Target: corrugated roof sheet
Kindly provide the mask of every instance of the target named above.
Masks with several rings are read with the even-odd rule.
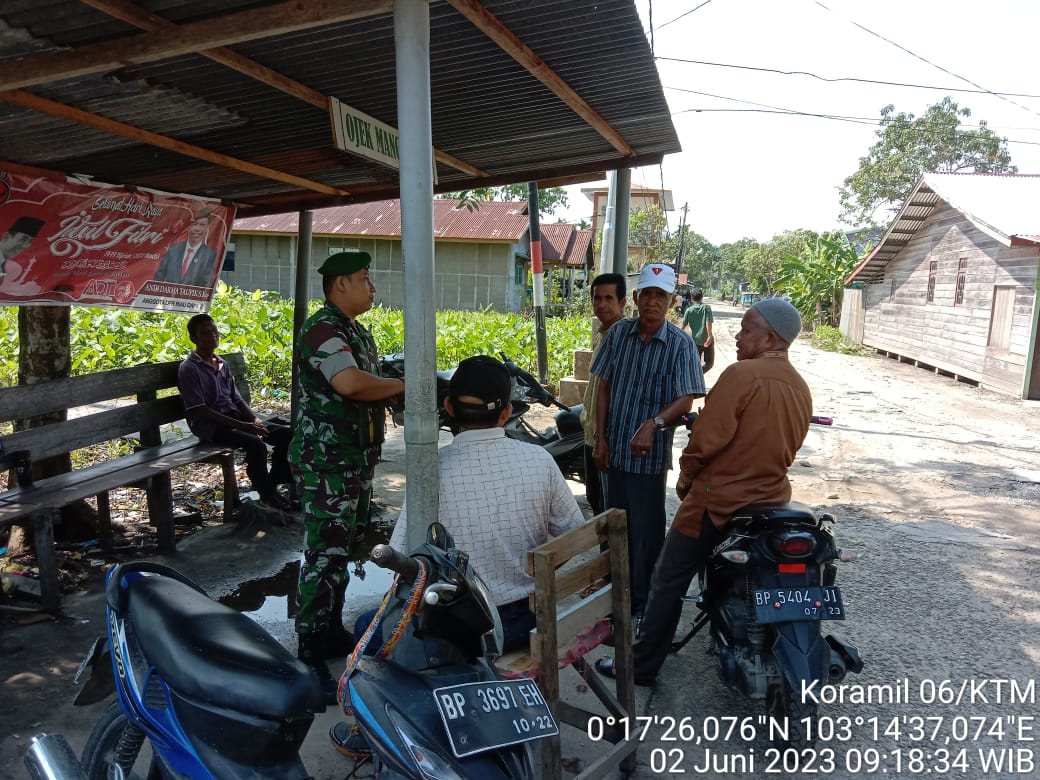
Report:
[[[462,240],[476,240],[516,242],[527,232],[528,224],[525,202],[481,202],[478,209],[459,208],[455,199],[436,199],[434,203],[434,234],[436,238]],[[401,237],[401,220],[400,201],[388,200],[319,209],[313,212],[312,233],[316,235],[328,235],[397,238]],[[245,232],[295,234],[298,230],[298,212],[285,214],[235,219],[232,231]]]
[[[591,241],[592,233],[591,229],[579,229],[575,225],[564,223],[554,223],[540,225],[540,233],[542,241],[542,259],[551,262],[557,262],[570,266],[584,266],[586,262],[586,253]]]
[[[885,266],[904,248],[930,215],[940,201],[944,201],[961,212],[978,228],[1009,246],[1040,243],[1040,175],[963,173],[927,173],[918,182],[878,245],[846,281],[876,282],[883,278]]]
[[[626,157],[484,33],[445,2],[430,2],[432,131],[434,147],[488,173],[484,178],[437,162],[438,192],[543,179],[599,176],[610,168],[656,163],[680,148],[654,63],[633,0],[484,0],[483,6],[537,54],[635,150],[635,157]],[[158,188],[238,202],[242,216],[397,197],[397,172],[334,149],[327,111],[193,52],[24,87],[24,91],[244,160],[349,191],[347,196],[322,194],[96,130],[10,103],[0,105],[1,153],[8,161],[90,176],[105,182]],[[398,125],[392,13],[380,14],[232,44],[231,49],[322,94],[332,96],[391,125]],[[0,67],[23,57],[62,57],[79,47],[117,45],[150,34],[75,0],[14,0],[0,4]],[[172,23],[218,22],[221,14],[279,6],[281,0],[163,0],[138,5]],[[296,0],[299,9],[319,7],[311,0]]]

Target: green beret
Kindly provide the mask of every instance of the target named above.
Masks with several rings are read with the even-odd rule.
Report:
[[[332,275],[349,275],[359,270],[370,267],[371,257],[367,252],[356,250],[345,250],[329,256],[317,271],[323,276]]]

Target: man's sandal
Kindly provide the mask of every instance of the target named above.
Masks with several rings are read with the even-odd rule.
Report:
[[[594,664],[594,667],[598,673],[605,677],[612,679],[617,679],[617,671],[615,667],[615,659],[610,657],[599,658]],[[638,676],[634,678],[634,684],[645,687],[649,687],[655,685],[655,677],[646,678]]]

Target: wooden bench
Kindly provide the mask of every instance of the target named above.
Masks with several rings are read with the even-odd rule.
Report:
[[[60,522],[61,508],[93,496],[97,502],[101,548],[110,549],[112,537],[109,491],[121,487],[141,487],[146,490],[149,521],[156,528],[159,551],[172,552],[175,548],[171,469],[198,462],[219,462],[223,470],[224,522],[231,520],[238,494],[233,451],[223,445],[205,444],[187,432],[163,443],[159,427],[184,419],[184,405],[178,393],[159,398],[159,392],[176,388],[179,360],[60,379],[26,386],[0,388],[0,422],[10,422],[97,404],[101,408],[80,410],[87,413],[68,419],[0,436],[0,467],[12,468],[11,453],[28,450],[33,463],[93,445],[136,437],[139,443],[135,452],[34,482],[31,486],[14,486],[0,493],[0,528],[16,523],[31,524],[34,530],[37,562],[40,572],[42,608],[53,611],[61,607],[57,556],[54,547],[54,526]],[[239,391],[248,402],[249,391],[242,354],[222,355],[231,367]]]
[[[499,658],[496,664],[505,677],[534,677],[558,723],[571,725],[585,733],[591,718],[635,721],[635,693],[632,669],[632,634],[626,513],[620,509],[608,509],[585,524],[530,551],[527,566],[537,582],[531,598],[537,626],[531,633],[530,653],[516,652]],[[604,777],[618,765],[624,774],[634,771],[639,740],[625,740],[622,729],[604,726],[604,744],[612,747],[574,778],[588,780]],[[607,711],[595,713],[560,700],[560,668],[572,665]],[[619,674],[613,693],[604,679],[587,664],[584,655],[614,633],[614,653]],[[541,778],[559,780],[562,774],[560,736],[542,740]],[[586,595],[606,578],[610,583]],[[612,633],[610,615],[614,617]]]

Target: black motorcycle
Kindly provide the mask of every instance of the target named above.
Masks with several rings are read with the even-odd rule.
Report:
[[[501,653],[502,629],[498,613],[483,582],[470,566],[468,554],[455,548],[451,536],[441,524],[433,523],[428,530],[426,543],[407,556],[384,544],[372,549],[372,561],[399,574],[376,617],[385,641],[376,656],[361,655],[376,625],[363,635],[342,679],[359,728],[373,750],[375,777],[404,778],[468,778],[484,780],[530,780],[536,776],[532,742],[560,732],[534,680],[504,680],[492,662]]]
[[[514,413],[505,425],[506,437],[535,444],[542,447],[551,454],[564,476],[581,482],[585,482],[584,448],[584,433],[580,418],[584,408],[582,404],[569,407],[563,404],[531,375],[504,354],[499,354],[518,387],[524,394],[524,398],[546,406],[554,406],[560,409],[554,416],[554,426],[543,430],[537,429],[525,419],[526,407],[517,415],[517,401],[514,400]]]
[[[695,601],[702,611],[688,634],[671,648],[676,652],[704,627],[708,625],[719,676],[724,684],[752,700],[765,700],[767,714],[774,719],[776,742],[796,748],[813,742],[820,687],[840,682],[849,671],[859,673],[864,665],[855,646],[830,634],[822,636],[821,621],[846,619],[841,591],[835,586],[837,562],[854,560],[854,555],[836,548],[832,527],[835,518],[828,514],[815,515],[807,505],[792,503],[749,505],[732,516],[727,537],[717,545],[701,578],[702,591]]]
[[[584,482],[584,460],[583,453],[584,435],[580,420],[583,405],[568,407],[562,404],[530,374],[517,366],[515,362],[500,353],[504,363],[514,381],[512,412],[504,427],[506,435],[512,438],[541,446],[549,452],[565,477]],[[454,369],[437,371],[437,405],[441,429],[454,431],[453,422],[444,410],[444,403]],[[557,407],[561,410],[554,416],[554,426],[544,430],[536,429],[525,417],[531,407],[531,403]],[[404,378],[404,353],[393,353],[382,357],[379,363],[381,376]],[[391,409],[395,423],[403,423],[403,405]]]

